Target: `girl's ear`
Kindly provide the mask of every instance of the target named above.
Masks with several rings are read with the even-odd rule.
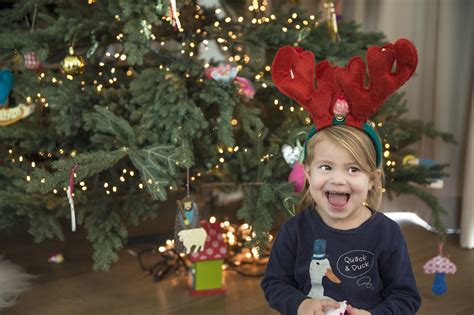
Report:
[[[382,170],[378,169],[373,173],[373,175],[370,181],[369,182],[369,191],[373,188],[376,181],[380,183],[381,171]]]
[[[306,165],[304,165],[304,172],[306,180],[309,184],[310,181],[310,168]]]

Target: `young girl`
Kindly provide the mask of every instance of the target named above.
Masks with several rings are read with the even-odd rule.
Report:
[[[412,270],[404,238],[398,225],[376,210],[380,203],[382,190],[382,146],[376,133],[366,119],[376,112],[386,98],[407,81],[417,67],[416,50],[411,42],[401,39],[393,45],[369,48],[367,55],[371,83],[368,89],[364,88],[365,65],[359,57],[352,58],[347,68],[334,67],[323,61],[316,66],[318,89],[314,89],[314,80],[307,69],[314,69],[313,56],[289,46],[280,49],[273,63],[272,73],[275,84],[284,93],[294,98],[310,112],[315,123],[305,143],[304,169],[308,185],[302,199],[303,211],[283,224],[273,246],[262,286],[269,304],[283,314],[340,314],[334,310],[348,303],[346,310],[348,314],[415,314],[421,303]],[[396,58],[397,69],[393,74],[391,70]]]

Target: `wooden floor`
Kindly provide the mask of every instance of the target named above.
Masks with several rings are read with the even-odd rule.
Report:
[[[246,277],[231,271],[225,271],[227,295],[200,297],[191,297],[186,289],[184,276],[173,276],[160,283],[154,283],[149,275],[144,274],[138,266],[136,258],[125,249],[121,251],[119,261],[107,272],[93,272],[91,266],[91,248],[80,233],[69,236],[66,243],[52,241],[36,244],[28,237],[1,237],[0,242],[0,254],[25,268],[28,272],[39,275],[31,290],[21,295],[17,305],[4,311],[5,315],[54,314],[161,314],[205,314],[209,315],[236,314],[254,315],[276,314],[267,305],[260,287],[260,278]],[[458,271],[454,276],[447,275],[448,293],[440,298],[430,293],[433,276],[423,274],[422,265],[436,253],[436,238],[432,233],[412,224],[406,224],[402,226],[407,240],[416,278],[423,300],[423,305],[418,314],[474,315],[474,252],[458,248],[458,235],[450,236],[444,250],[457,265]],[[55,266],[47,262],[47,253],[57,250],[65,252],[67,262]]]

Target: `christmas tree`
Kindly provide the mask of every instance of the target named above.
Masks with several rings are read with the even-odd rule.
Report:
[[[122,1],[118,0],[69,2],[22,0],[1,11],[0,61],[2,68],[2,93],[6,95],[0,109],[0,229],[7,229],[20,224],[26,227],[38,242],[53,237],[64,238],[60,219],[77,220],[78,225],[87,230],[87,237],[94,247],[94,269],[105,270],[118,258],[116,252],[123,247],[127,237],[127,225],[157,216],[155,204],[166,199],[169,191],[184,190],[190,177],[193,190],[205,184],[217,182],[222,189],[243,191],[243,201],[237,215],[252,226],[252,243],[262,248],[278,214],[291,216],[300,197],[294,191],[294,184],[287,181],[290,168],[282,158],[281,145],[301,142],[311,126],[309,116],[300,105],[278,92],[271,80],[271,61],[277,49],[284,45],[296,45],[314,52],[317,61],[325,59],[343,66],[352,55],[364,56],[368,46],[384,44],[383,34],[361,33],[353,22],[341,20],[337,23],[330,4],[320,16],[309,15],[296,7],[286,6],[272,12],[267,1],[223,2],[217,7],[204,7],[193,1]],[[433,209],[433,222],[442,239],[444,230],[439,219],[443,212],[435,197],[422,187],[442,175],[445,164],[428,167],[403,164],[403,157],[414,153],[410,146],[425,136],[442,138],[452,141],[449,135],[435,130],[429,123],[403,118],[407,110],[402,94],[392,96],[375,119],[385,150],[386,193],[391,194],[415,194]]]

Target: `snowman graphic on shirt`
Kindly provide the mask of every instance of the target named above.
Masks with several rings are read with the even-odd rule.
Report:
[[[326,252],[327,241],[323,239],[316,239],[314,242],[313,253],[309,269],[310,276],[311,282],[311,289],[308,295],[309,297],[317,299],[328,299],[333,300],[333,299],[324,295],[324,288],[322,282],[324,277],[326,277],[331,281],[338,284],[342,282],[333,272],[329,261],[327,257]],[[338,309],[331,309],[326,311],[325,315],[335,315],[344,314],[347,306],[346,301],[342,301],[344,302],[339,302],[340,306]]]

